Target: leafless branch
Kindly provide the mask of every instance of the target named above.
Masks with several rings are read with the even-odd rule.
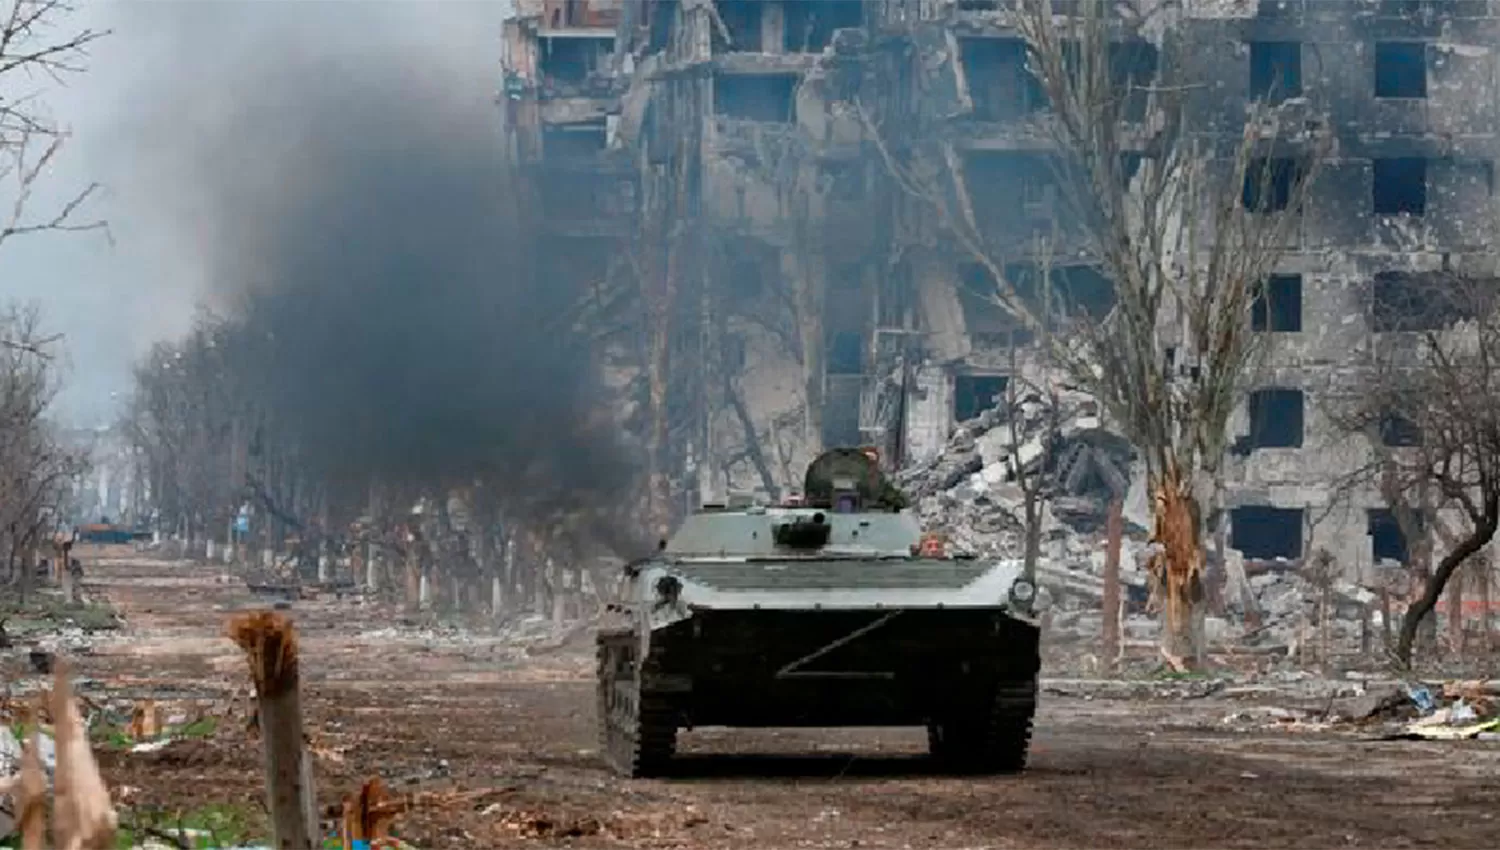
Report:
[[[40,75],[59,85],[69,76],[83,72],[89,48],[108,33],[85,28],[58,37],[54,32],[75,10],[66,0],[9,0],[8,10],[0,13],[0,180],[11,182],[9,212],[0,226],[0,246],[12,237],[45,232],[103,231],[108,238],[108,228],[103,220],[80,220],[81,212],[101,187],[92,183],[73,195],[53,213],[29,218],[27,210],[38,184],[63,147],[69,134],[45,114],[38,92],[24,89]]]
[[[1410,664],[1418,626],[1429,616],[1453,571],[1494,537],[1500,518],[1500,391],[1500,317],[1493,278],[1447,272],[1390,275],[1377,282],[1370,294],[1379,333],[1372,341],[1369,366],[1343,386],[1332,388],[1325,403],[1329,419],[1341,433],[1363,437],[1369,456],[1347,488],[1373,487],[1389,506],[1413,554],[1413,571],[1423,590],[1405,614],[1396,650],[1399,661]],[[1453,532],[1441,518],[1445,513],[1464,518],[1464,529]],[[1430,564],[1436,533],[1446,552],[1435,565]]]

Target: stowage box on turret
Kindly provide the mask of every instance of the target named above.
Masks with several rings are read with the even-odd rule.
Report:
[[[794,727],[915,725],[927,727],[932,754],[952,768],[970,772],[1016,772],[1026,764],[1036,700],[1040,633],[1032,611],[1036,588],[1024,578],[1020,561],[989,562],[949,555],[923,535],[902,494],[890,484],[872,458],[856,449],[833,449],[818,457],[807,470],[802,503],[784,506],[708,507],[690,516],[655,556],[628,565],[624,597],[598,635],[598,705],[603,755],[618,773],[635,777],[661,774],[673,756],[678,730],[704,726]]]

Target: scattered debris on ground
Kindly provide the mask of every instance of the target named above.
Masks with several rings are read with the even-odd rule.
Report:
[[[337,848],[348,803],[378,777],[386,794],[365,794],[363,814],[396,813],[390,830],[403,847],[553,846],[687,848],[981,846],[1014,825],[1013,811],[1025,809],[1029,841],[1039,846],[1286,848],[1441,841],[1449,846],[1483,846],[1493,827],[1488,786],[1500,764],[1500,743],[1472,726],[1494,718],[1498,683],[1479,679],[1410,680],[1366,673],[1325,676],[1301,670],[1226,667],[1213,674],[1138,678],[1044,678],[1033,766],[1023,781],[932,776],[921,730],[697,730],[685,734],[682,776],[662,782],[624,782],[606,771],[595,756],[593,661],[586,629],[533,616],[479,631],[362,600],[298,599],[283,613],[298,625],[306,743],[317,781],[320,837]],[[80,712],[120,817],[119,832],[138,847],[269,847],[260,732],[242,653],[220,634],[229,616],[266,607],[241,583],[223,580],[223,567],[151,561],[135,554],[101,566],[98,589],[127,615],[128,630],[93,634],[72,675]],[[9,685],[0,703],[9,730],[46,684],[22,647],[0,651],[0,673]],[[1388,795],[1419,795],[1433,772],[1445,775],[1445,811],[1389,821]],[[1183,813],[1195,805],[1261,827],[1235,838]],[[1420,746],[1377,738],[1419,734],[1463,738]],[[1351,772],[1382,790],[1368,799],[1350,791]],[[0,769],[13,749],[0,731]]]

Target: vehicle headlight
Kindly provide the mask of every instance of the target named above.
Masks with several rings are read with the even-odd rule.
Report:
[[[1009,592],[1011,601],[1021,606],[1028,606],[1036,599],[1036,586],[1031,582],[1023,578],[1015,581],[1012,585]]]

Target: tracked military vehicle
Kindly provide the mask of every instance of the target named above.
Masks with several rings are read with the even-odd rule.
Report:
[[[962,772],[1009,772],[1025,767],[1037,694],[1040,632],[1031,612],[1036,588],[1022,576],[1021,564],[950,556],[935,538],[923,535],[902,494],[889,483],[871,457],[857,449],[833,449],[818,457],[807,470],[801,504],[708,506],[691,515],[655,555],[626,566],[625,592],[598,636],[598,703],[602,753],[615,772],[632,777],[658,775],[669,769],[679,730],[703,726],[757,727],[926,726],[932,755]]]

